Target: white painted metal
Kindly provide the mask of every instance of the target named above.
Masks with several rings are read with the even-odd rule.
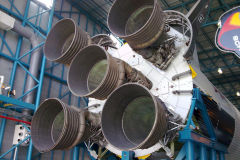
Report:
[[[215,102],[217,102],[219,108],[222,109],[235,119],[235,126],[234,135],[231,143],[228,149],[229,153],[226,155],[227,159],[235,160],[239,159],[240,155],[240,144],[239,146],[240,138],[240,113],[230,101],[219,91],[212,84],[202,72],[200,71],[196,48],[192,60],[188,62],[186,60],[183,56],[186,52],[190,46],[186,46],[186,42],[190,39],[172,28],[171,28],[168,34],[172,36],[177,38],[175,44],[176,48],[178,51],[176,56],[166,70],[161,70],[156,67],[151,63],[144,59],[138,54],[133,51],[130,46],[126,44],[117,50],[109,50],[109,53],[113,56],[122,60],[126,62],[133,67],[140,71],[152,82],[153,86],[151,90],[150,89],[151,93],[160,98],[166,105],[168,109],[174,112],[179,115],[182,119],[182,123],[185,123],[189,112],[192,100],[192,96],[191,92],[184,93],[180,94],[173,94],[173,91],[190,91],[193,89],[193,85],[196,85],[202,91],[206,94],[212,97]],[[135,157],[145,156],[158,150],[163,147],[160,142],[147,149],[140,149],[134,150],[135,154]],[[91,98],[89,105],[100,104],[99,108],[89,108],[90,111],[95,112],[101,112],[105,101],[96,100]],[[179,78],[174,81],[172,79],[173,76],[178,74],[190,71],[189,63],[197,74],[197,76],[193,78],[191,72]],[[106,148],[117,155],[121,155],[121,150],[114,148],[114,146],[107,144]]]
[[[4,76],[0,76],[0,94],[2,94],[3,83],[4,81]]]
[[[15,19],[7,14],[1,11],[0,12],[0,29],[5,30],[9,30],[13,28],[14,26]]]
[[[15,145],[19,143],[19,142],[23,140],[28,136],[30,135],[30,132],[22,125],[15,125],[15,129],[13,139],[13,143],[11,144]],[[29,144],[29,140],[26,140],[25,142],[20,145],[22,146],[28,146]]]
[[[173,94],[173,91],[178,90],[193,90],[193,81],[192,76],[190,73],[174,81],[171,79],[174,75],[185,72],[190,70],[188,63],[183,56],[186,52],[188,50],[188,46],[185,45],[188,40],[187,36],[185,37],[177,31],[171,28],[168,34],[177,38],[175,43],[178,53],[167,69],[164,71],[159,69],[136,53],[132,50],[128,44],[123,45],[120,49],[116,50],[109,50],[109,53],[113,56],[122,60],[126,62],[130,65],[143,73],[147,77],[151,80],[153,86],[150,91],[156,96],[160,98],[166,105],[168,109],[173,111],[179,115],[180,115],[184,123],[187,117],[190,108],[192,97],[192,93],[178,94]],[[147,149],[138,149],[134,151],[136,157],[143,156],[154,152],[158,150],[162,147],[161,143],[158,143],[153,146]],[[89,105],[100,104],[100,107],[96,108],[89,108],[90,111],[95,112],[100,112],[105,102],[106,101],[95,100],[97,99],[90,98]],[[106,148],[117,155],[121,155],[121,151],[108,144]]]
[[[140,71],[152,81],[153,85],[151,91],[154,95],[159,97],[166,104],[167,108],[173,111],[181,116],[183,124],[185,123],[188,115],[192,99],[192,93],[176,94],[171,93],[175,90],[193,90],[193,83],[198,87],[206,94],[207,94],[213,98],[213,100],[217,102],[219,107],[225,111],[235,119],[235,129],[233,139],[228,149],[229,153],[226,155],[227,159],[235,160],[239,159],[240,155],[240,144],[239,146],[240,138],[240,113],[230,101],[219,91],[212,84],[202,72],[200,71],[196,52],[194,53],[192,62],[188,62],[182,57],[188,48],[186,45],[185,45],[188,39],[184,38],[180,33],[172,29],[171,28],[170,34],[177,37],[175,45],[178,50],[178,54],[171,63],[167,70],[163,71],[157,68],[149,62],[133,51],[127,44],[123,46],[118,50],[109,50],[110,54],[126,62],[132,66]],[[153,146],[147,149],[140,149],[134,150],[136,158],[137,157],[143,156],[154,152],[158,150],[162,147],[161,143],[158,143]],[[190,70],[189,63],[190,63],[197,75],[194,79],[190,73],[174,81],[171,79],[174,75],[185,72]],[[90,99],[90,105],[95,104],[100,104],[100,107],[96,108],[89,108],[90,111],[95,112],[100,112],[105,102],[100,100]],[[117,155],[121,155],[121,150],[116,149],[112,145],[108,144],[106,148]]]

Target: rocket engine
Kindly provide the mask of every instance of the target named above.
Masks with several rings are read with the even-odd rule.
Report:
[[[206,94],[203,99],[214,128],[217,138],[220,142],[228,147],[229,154],[227,156],[232,160],[237,159],[240,155],[240,134],[240,113],[209,81],[199,69],[196,49],[194,39],[198,28],[203,21],[205,12],[208,8],[208,0],[199,0],[187,15],[171,10],[163,11],[158,0],[125,0],[123,4],[122,0],[116,0],[109,13],[108,22],[109,28],[113,34],[125,40],[128,44],[123,45],[120,49],[116,49],[113,43],[107,35],[100,35],[90,38],[87,33],[78,28],[73,20],[65,19],[58,22],[52,29],[47,38],[44,50],[47,59],[65,64],[69,66],[67,81],[69,89],[74,95],[82,97],[89,97],[89,106],[96,106],[83,109],[68,106],[58,99],[54,98],[45,100],[39,107],[33,117],[31,134],[34,146],[41,152],[59,149],[68,149],[84,141],[95,143],[118,155],[123,151],[133,151],[136,157],[144,156],[162,149],[169,153],[168,143],[175,141],[178,132],[186,123],[193,97],[193,88],[198,88]],[[194,113],[198,127],[198,132],[207,136],[206,127],[197,109]],[[68,31],[61,33],[62,27]]]

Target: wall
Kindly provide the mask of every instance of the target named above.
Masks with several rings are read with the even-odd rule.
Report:
[[[14,64],[14,59],[23,55],[31,49],[31,45],[27,39],[19,37],[17,34],[12,31],[4,31],[0,30],[0,75],[4,75],[5,79],[4,84],[12,86],[16,90],[16,94],[15,98],[21,97],[24,93],[24,91],[27,75],[23,68],[17,65],[16,72],[13,72]],[[66,103],[77,106],[86,106],[86,101],[81,98],[76,97],[71,94],[68,89],[66,85],[66,75],[69,68],[62,66],[64,65],[54,63],[47,61],[46,66],[41,97],[41,101],[49,97],[59,97]],[[69,18],[73,18],[79,25],[82,28],[88,32],[90,36],[92,36],[98,33],[108,33],[102,27],[94,23],[91,19],[91,17],[88,17],[81,13],[75,8],[69,4],[69,2],[62,0],[56,0],[55,9],[56,13],[53,19],[53,26],[61,17]],[[28,18],[45,11],[41,6],[33,2],[30,2],[29,11],[25,12],[27,0],[0,0],[0,9],[6,13],[11,14],[19,20],[24,17],[26,13]],[[6,120],[6,126],[4,120],[0,119],[1,123],[1,130],[5,129],[2,146],[0,146],[0,154],[4,153],[12,147],[12,142],[14,130],[15,122]],[[49,18],[49,12],[47,12],[41,15],[43,16],[37,16],[28,20],[33,25],[44,35],[47,31]],[[41,155],[42,159],[62,159],[62,154],[67,159],[72,159],[73,150],[64,152],[56,151],[57,152],[46,153]],[[27,152],[27,147],[20,147],[18,153],[18,159],[25,159]],[[20,60],[20,63],[27,68],[27,64],[29,64],[30,56],[26,56]],[[12,153],[9,153],[4,159],[11,159]],[[33,155],[38,155],[38,151],[34,150]],[[39,41],[44,41],[44,38],[39,38]],[[88,157],[86,152],[83,156]],[[80,156],[81,158],[82,151],[81,150]],[[29,26],[28,28],[32,30]]]

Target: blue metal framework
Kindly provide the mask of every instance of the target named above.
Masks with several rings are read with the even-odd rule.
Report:
[[[224,160],[224,154],[227,153],[227,147],[224,145],[216,141],[216,137],[212,123],[208,115],[206,107],[202,99],[202,94],[198,88],[194,88],[192,102],[186,126],[183,130],[179,132],[179,141],[184,143],[184,144],[178,155],[175,160],[185,160],[183,159],[192,160],[198,159],[203,160],[208,160],[206,159],[216,160],[217,154],[219,155],[219,160]],[[209,137],[206,137],[194,132],[192,128],[196,128],[195,127],[193,120],[192,121],[194,110],[199,109],[203,118],[205,124],[209,135]]]
[[[211,27],[216,28],[217,20],[216,13],[223,12],[230,8],[240,4],[239,0],[232,1],[228,3],[224,2],[224,0],[211,0],[219,3],[219,6],[211,6],[208,13],[208,17],[205,24],[202,27],[200,37],[197,43],[200,51],[199,54],[200,61],[203,72],[206,73],[213,84],[221,88],[222,92],[236,105],[240,106],[240,98],[235,95],[237,90],[236,85],[239,84],[240,76],[239,72],[240,64],[238,59],[230,54],[221,54],[214,46],[214,42],[212,36],[209,36],[216,31],[212,31]],[[47,34],[51,27],[53,18],[55,15],[59,20],[63,18],[63,14],[69,17],[75,16],[79,17],[77,23],[80,24],[82,14],[86,16],[85,30],[88,31],[89,27],[89,22],[93,22],[91,36],[104,32],[110,33],[106,25],[107,11],[114,1],[110,0],[101,0],[104,2],[100,5],[98,1],[94,0],[89,1],[85,0],[78,1],[74,0],[60,0],[60,9],[54,11],[54,8],[48,9],[42,6],[38,6],[37,14],[29,17],[29,11],[30,3],[34,0],[26,0],[26,6],[23,15],[14,4],[14,0],[7,0],[10,5],[10,9],[0,4],[0,9],[11,15],[22,22],[22,25],[31,27],[39,36],[45,39]],[[18,110],[22,108],[26,108],[34,110],[36,109],[40,102],[40,98],[43,85],[44,76],[49,78],[49,87],[47,97],[50,97],[52,82],[53,80],[59,82],[59,93],[58,97],[61,98],[68,97],[68,103],[71,104],[71,93],[68,91],[62,94],[63,86],[66,85],[66,80],[64,80],[64,67],[62,64],[62,73],[60,77],[53,74],[53,69],[61,64],[52,63],[50,67],[45,68],[46,60],[43,56],[41,67],[39,71],[39,77],[35,77],[30,74],[28,70],[32,51],[42,46],[44,42],[39,43],[37,47],[31,49],[23,55],[20,55],[21,48],[23,43],[23,37],[18,38],[16,51],[14,53],[6,40],[5,41],[6,32],[0,35],[2,42],[0,46],[0,57],[12,62],[13,64],[9,84],[10,88],[14,88],[14,83],[16,80],[16,73],[18,68],[24,69],[25,74],[25,78],[30,75],[36,80],[37,85],[29,91],[25,93],[26,80],[24,82],[21,96],[16,98],[0,95],[0,101],[14,105],[8,108],[14,108]],[[168,0],[160,0],[165,8],[166,9],[172,9],[184,11],[184,10],[188,10],[188,6],[190,6],[197,0],[187,0],[189,1],[178,0],[173,3],[169,3]],[[22,101],[24,96],[25,96],[34,90],[37,90],[36,95],[35,104],[29,104]],[[3,142],[3,137],[5,132],[6,120],[2,118],[0,129],[0,150]],[[45,29],[41,27],[42,16],[49,13],[48,27]],[[28,160],[41,157],[41,153],[32,157],[32,145],[30,142],[27,158]],[[218,67],[228,71],[229,75],[224,75],[219,76],[213,73],[218,69]],[[71,158],[76,159],[79,157],[79,146],[72,150]],[[68,2],[71,4],[69,10],[64,10],[63,4]],[[205,49],[204,42],[206,41],[211,45],[211,49]],[[3,53],[3,49],[5,46],[10,54]],[[29,58],[27,63],[22,60],[25,56]],[[80,106],[82,98],[78,98],[78,106]],[[219,66],[219,61],[223,63],[226,66]],[[88,99],[83,99],[86,104],[88,103]],[[54,152],[51,153],[51,159],[54,155]],[[65,152],[62,153],[64,160]],[[78,11],[73,10],[74,6]],[[35,17],[35,23],[32,21]],[[80,148],[86,151],[86,148]],[[0,107],[4,106],[0,103]]]
[[[202,71],[207,74],[207,76],[214,85],[216,85],[233,104],[240,108],[240,97],[236,95],[236,92],[240,90],[239,79],[240,81],[239,73],[240,75],[240,60],[232,54],[223,54],[218,50],[216,48],[214,44],[214,37],[216,30],[219,16],[224,12],[231,8],[240,4],[239,0],[232,1],[222,0],[210,0],[210,5],[207,18],[205,24],[203,24],[201,29],[200,34],[197,39],[197,43],[199,52],[199,58]],[[90,0],[92,1],[84,0],[67,0],[76,6],[77,6],[79,10],[86,12],[92,17],[99,22],[102,23],[105,28],[107,28],[107,12],[111,6],[114,0]],[[178,10],[184,12],[188,11],[189,9],[197,0],[177,0],[173,1],[165,0],[161,0],[163,9]],[[216,75],[217,71],[219,67],[225,72],[221,75]],[[227,76],[228,78],[227,83],[221,84],[226,81]]]
[[[231,8],[235,6],[240,5],[240,1],[237,0],[229,2],[222,0],[210,0],[210,6],[208,12],[207,18],[204,25],[203,23],[200,33],[196,40],[198,48],[199,61],[202,69],[203,73],[205,73],[212,83],[217,86],[228,99],[232,101],[233,104],[240,109],[240,97],[236,96],[236,92],[240,90],[239,80],[240,80],[239,74],[240,70],[240,61],[237,57],[232,54],[222,54],[215,46],[214,41],[214,37],[217,27],[217,22],[219,17],[215,17],[218,15],[219,16],[226,11]],[[189,6],[196,2],[196,0],[182,1],[184,0],[178,0],[179,4],[173,6],[168,4],[166,0],[161,0],[167,9],[175,9],[183,11],[189,11]],[[224,74],[216,75],[218,68],[224,69]],[[211,49],[204,49],[209,47]],[[206,45],[207,42],[207,47]]]
[[[41,42],[37,47],[33,48],[32,49],[21,56],[20,55],[21,48],[23,40],[24,39],[20,36],[19,36],[17,44],[16,52],[14,54],[11,49],[5,40],[6,31],[4,34],[0,36],[3,42],[0,48],[0,56],[8,60],[13,62],[13,65],[9,84],[11,88],[14,88],[14,83],[15,81],[17,68],[19,67],[25,71],[25,77],[30,76],[37,82],[37,85],[34,87],[29,91],[25,93],[24,93],[26,81],[24,81],[24,86],[22,91],[22,95],[19,97],[17,99],[1,95],[0,96],[0,100],[5,103],[9,103],[14,105],[17,108],[25,108],[29,109],[36,110],[40,102],[40,99],[43,82],[45,65],[46,61],[45,57],[42,58],[42,63],[39,77],[34,77],[28,70],[29,64],[28,64],[24,63],[21,59],[26,56],[29,56],[28,61],[28,63],[29,63],[31,57],[30,54],[36,49],[40,47],[45,43]],[[45,39],[46,38],[44,34],[39,31],[39,24],[36,24],[38,19],[40,16],[40,19],[43,13],[40,13],[40,7],[38,7],[38,12],[35,16],[37,17],[35,23],[35,24],[29,23],[31,22],[27,21],[33,17],[28,18],[30,3],[32,1],[28,0],[26,1],[26,5],[24,15],[22,15],[15,5],[13,0],[11,1],[9,0],[10,5],[11,5],[10,9],[7,8],[1,5],[0,4],[0,9],[1,9],[18,19],[21,20],[23,26],[27,25],[33,29],[37,35],[38,35]],[[35,102],[35,104],[31,104],[23,102],[22,98],[34,90],[37,90]],[[1,124],[0,141],[0,145],[3,145],[2,144],[6,122],[6,120],[2,118]],[[46,34],[50,29],[52,25],[53,14],[54,12],[54,8],[45,12],[49,12],[49,20],[47,29]],[[30,138],[30,136],[29,136],[22,141],[21,141],[16,145],[15,145],[5,153],[0,156],[0,158],[2,158],[9,153],[19,146],[22,143],[26,140]],[[27,159],[30,160],[32,156],[32,151],[33,147],[30,139],[30,143],[28,148]],[[2,52],[4,44],[7,48],[11,54],[11,56],[8,55]],[[13,10],[14,8],[17,13],[16,14]]]
[[[227,147],[224,145],[216,141],[216,137],[212,123],[208,115],[206,107],[202,99],[202,94],[198,88],[194,88],[193,91],[193,95],[192,102],[188,117],[187,123],[184,129],[180,131],[179,132],[179,141],[183,143],[184,143],[180,151],[175,159],[176,160],[209,160],[207,159],[213,160],[217,160],[217,155],[219,155],[219,160],[225,160],[224,154],[227,153]],[[192,128],[195,128],[195,125],[192,119],[193,118],[193,114],[195,109],[199,109],[203,118],[205,124],[208,131],[209,137],[206,137],[194,132]],[[134,156],[133,152],[123,151],[122,154],[122,160],[132,160]]]
[[[40,43],[37,47],[31,49],[24,54],[20,55],[21,48],[23,43],[23,38],[19,36],[17,43],[16,53],[12,51],[10,46],[5,39],[6,31],[0,35],[2,42],[0,48],[0,58],[3,58],[13,63],[9,85],[13,89],[16,81],[16,73],[18,68],[24,69],[25,73],[25,78],[22,90],[22,95],[16,98],[8,96],[0,95],[0,101],[4,103],[0,103],[1,108],[5,103],[12,104],[9,108],[13,108],[17,110],[25,108],[27,109],[36,110],[40,102],[40,99],[43,86],[43,80],[45,76],[49,78],[49,86],[47,96],[48,98],[51,93],[52,80],[59,82],[59,91],[58,98],[68,97],[68,104],[72,104],[71,99],[72,94],[68,91],[62,94],[62,89],[65,84],[66,86],[66,80],[64,80],[64,72],[66,66],[62,65],[62,70],[60,77],[53,75],[53,69],[57,66],[61,65],[53,62],[51,63],[51,67],[45,69],[46,63],[46,58],[43,56],[39,73],[39,77],[34,77],[28,70],[32,51],[44,45],[44,41]],[[38,9],[36,15],[29,17],[29,11],[30,3],[35,1],[26,0],[26,5],[25,10],[23,16],[14,4],[14,0],[8,0],[10,5],[10,9],[0,4],[0,9],[17,19],[21,21],[23,26],[28,26],[33,29],[36,34],[44,39],[51,28],[54,16],[60,19],[65,18],[62,16],[63,10],[63,5],[67,2],[63,0],[59,0],[61,5],[60,11],[55,11],[54,8],[56,2],[53,0],[53,6],[50,10],[43,6],[38,5]],[[101,30],[97,29],[96,25],[99,25],[99,22],[95,22],[94,18],[83,12],[77,12],[73,11],[73,6],[72,4],[68,14],[70,18],[74,15],[78,15],[78,19],[77,23],[80,25],[81,15],[85,15],[86,19],[85,30],[88,31],[88,25],[89,21],[93,22],[92,36],[99,33],[102,33],[103,31],[107,32],[109,31],[100,24]],[[79,151],[85,152],[87,149],[82,146],[78,146],[71,150],[70,159],[79,159]],[[36,96],[35,103],[33,104],[26,103],[22,101],[24,96],[25,96],[36,89]],[[25,93],[25,88],[27,76],[31,76],[38,84],[29,91]],[[27,160],[35,159],[36,158],[41,159],[41,154],[39,153],[33,156],[32,157],[32,153],[33,147],[30,139],[30,144],[28,148],[27,156]],[[5,131],[6,119],[2,119],[0,129],[0,150],[1,148]],[[22,143],[31,137],[29,136],[18,144],[9,149],[8,151],[0,155],[0,159],[2,159],[8,154],[13,151]],[[45,31],[41,26],[42,18],[44,14],[49,14],[47,28]],[[4,45],[7,48],[10,55],[6,53],[3,53],[3,49]],[[27,63],[22,60],[23,57],[28,57],[28,61]],[[80,108],[80,105],[82,98],[78,98],[78,105]],[[88,99],[84,98],[83,99],[86,105],[88,104]],[[62,153],[62,160],[65,156],[65,150]],[[54,152],[51,152],[51,160],[54,156]],[[35,19],[35,23],[29,20]],[[84,157],[84,152],[82,156]]]

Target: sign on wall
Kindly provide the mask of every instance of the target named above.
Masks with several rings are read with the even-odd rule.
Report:
[[[222,15],[221,16],[219,20],[218,27],[215,39],[216,45],[221,51],[227,52],[231,52],[235,54],[240,58],[240,6],[237,7],[232,9],[226,12]]]

